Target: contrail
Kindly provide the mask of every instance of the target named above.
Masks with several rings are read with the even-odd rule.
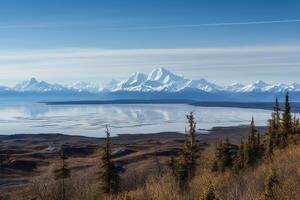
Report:
[[[290,19],[288,20],[279,20],[263,21],[259,21],[237,22],[229,22],[211,23],[193,24],[171,25],[167,25],[145,26],[120,26],[114,25],[110,26],[106,26],[100,23],[96,22],[87,22],[81,23],[83,22],[73,23],[56,23],[46,24],[48,23],[42,24],[25,24],[5,25],[1,25],[0,23],[0,29],[17,29],[36,28],[34,29],[43,28],[61,28],[65,27],[69,28],[80,27],[98,27],[104,29],[110,29],[114,30],[115,29],[119,30],[128,29],[137,29],[135,30],[144,29],[162,29],[183,28],[203,27],[208,26],[226,26],[247,25],[251,25],[272,24],[295,23],[299,23],[300,19]]]
[[[299,23],[300,21],[300,19],[291,19],[289,20],[280,20],[262,21],[258,21],[240,22],[230,22],[212,23],[193,24],[187,25],[174,25],[156,26],[143,27],[141,28],[150,29],[159,29],[178,28],[189,28],[207,26],[226,26],[245,25],[255,25],[266,24],[270,24],[289,23]]]

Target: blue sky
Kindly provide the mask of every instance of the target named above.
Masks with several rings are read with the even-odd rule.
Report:
[[[112,0],[108,1],[76,0],[37,0],[1,1],[0,14],[0,84],[6,84],[11,85],[19,81],[33,76],[52,82],[70,83],[77,80],[105,83],[112,78],[122,79],[136,71],[148,72],[157,67],[164,67],[191,78],[204,78],[220,84],[228,84],[232,82],[248,83],[260,79],[270,82],[300,82],[299,76],[300,70],[300,45],[300,2],[295,0],[247,0],[209,0],[205,1],[197,0],[156,0],[151,1],[141,0]]]

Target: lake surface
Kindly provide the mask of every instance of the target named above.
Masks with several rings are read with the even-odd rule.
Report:
[[[147,133],[153,133],[167,131],[173,131],[184,132],[186,124],[186,120],[185,116],[188,112],[193,111],[195,115],[198,129],[207,129],[218,126],[226,126],[249,125],[252,115],[255,117],[256,125],[266,125],[267,119],[270,117],[271,111],[258,109],[233,108],[213,107],[202,107],[180,104],[147,104],[131,105],[133,104],[121,105],[48,105],[37,103],[30,103],[22,105],[16,104],[11,105],[7,104],[0,104],[0,134],[38,133],[58,133],[100,137],[104,137],[104,128],[107,123],[113,135],[122,134]]]

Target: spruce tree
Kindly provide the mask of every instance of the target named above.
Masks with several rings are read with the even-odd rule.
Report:
[[[261,158],[261,156],[263,152],[263,151],[260,140],[260,134],[258,131],[256,135],[255,148],[255,154],[257,159]]]
[[[277,174],[275,170],[273,169],[271,169],[269,174],[268,176],[265,180],[265,186],[264,195],[263,193],[264,200],[274,200],[275,198],[276,186],[280,185],[279,184],[279,182]]]
[[[268,122],[268,126],[267,131],[265,134],[265,139],[264,143],[265,155],[266,158],[271,158],[273,154],[274,149],[276,146],[276,139],[277,133],[275,117],[275,113],[272,113],[272,120],[271,118]]]
[[[260,140],[260,136],[256,128],[255,129],[254,119],[252,116],[251,126],[250,124],[250,129],[247,140],[245,148],[245,164],[249,165],[253,165],[257,160],[260,156],[261,151]]]
[[[189,180],[190,180],[194,177],[197,163],[197,159],[199,156],[199,148],[196,139],[196,124],[195,122],[193,113],[192,112],[186,116],[188,120],[189,128],[187,132],[186,133],[185,142],[182,150],[177,161],[177,169],[176,176],[182,189],[186,189],[188,185]]]
[[[276,98],[274,108],[274,117],[275,123],[278,129],[280,125],[280,119],[281,121],[280,116],[280,109],[281,111],[279,103],[277,96]]]
[[[54,170],[55,179],[61,179],[62,181],[62,200],[65,200],[66,198],[65,180],[67,178],[70,176],[70,169],[69,171],[68,166],[66,162],[66,161],[68,158],[65,153],[65,148],[62,144],[60,151],[61,167],[58,169]]]
[[[229,140],[227,137],[225,141],[222,145],[222,149],[221,164],[221,168],[224,172],[225,168],[229,168],[232,167],[232,158],[230,145]]]
[[[283,148],[287,146],[288,135],[292,133],[292,122],[291,109],[289,101],[289,94],[287,93],[285,97],[285,109],[282,116],[282,132],[280,140],[280,146]]]
[[[267,130],[265,134],[264,146],[265,150],[265,157],[270,158],[271,158],[272,154],[273,154],[273,150],[281,145],[283,139],[282,134],[281,122],[280,113],[280,108],[278,100],[278,98],[276,98],[276,99],[273,112],[271,118],[268,122],[268,125]]]
[[[100,191],[106,194],[117,193],[119,188],[119,177],[118,172],[112,160],[111,152],[110,133],[108,129],[108,127],[106,127],[106,143],[101,153],[100,164],[99,179],[100,179],[99,183],[99,187]]]

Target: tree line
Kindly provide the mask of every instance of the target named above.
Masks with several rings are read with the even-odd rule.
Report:
[[[284,109],[281,111],[277,97],[276,99],[271,117],[268,121],[268,125],[262,142],[261,139],[260,134],[255,126],[254,118],[252,118],[248,135],[245,141],[242,139],[239,146],[230,144],[229,139],[226,139],[225,142],[221,141],[216,145],[214,163],[212,167],[212,172],[223,172],[226,170],[231,170],[236,173],[255,165],[262,160],[272,162],[273,154],[276,149],[283,149],[287,148],[289,144],[293,144],[299,140],[295,139],[300,136],[300,127],[299,120],[296,116],[292,117],[291,107],[289,100],[289,95],[287,92],[285,99]],[[265,181],[265,191],[262,197],[265,200],[272,200],[273,198],[274,189],[279,183],[275,168],[271,168],[268,176]]]
[[[300,134],[300,126],[299,119],[292,116],[288,93],[286,93],[284,109],[281,110],[277,97],[271,117],[268,121],[268,126],[263,138],[262,138],[256,127],[254,118],[252,117],[248,134],[246,138],[241,140],[239,145],[231,144],[228,138],[224,141],[217,142],[214,155],[214,161],[211,167],[211,171],[217,173],[222,173],[227,170],[229,170],[237,174],[246,169],[257,164],[260,160],[272,160],[273,154],[276,149],[283,149],[293,142],[293,137]],[[190,182],[195,176],[196,171],[200,155],[199,142],[197,137],[195,117],[191,111],[186,117],[188,121],[188,128],[185,134],[185,140],[181,150],[176,157],[172,156],[168,164],[169,169],[177,181],[183,193],[188,190]],[[115,194],[119,192],[120,179],[119,172],[112,158],[112,145],[110,139],[110,132],[106,126],[106,143],[102,147],[99,165],[98,177],[99,183],[98,185],[99,193],[104,194]],[[61,180],[62,184],[62,199],[67,200],[65,193],[64,180],[70,176],[71,172],[68,168],[67,161],[67,157],[64,152],[63,145],[60,152],[61,164],[60,168],[54,171],[55,178]],[[275,169],[270,169],[270,173],[265,182],[265,191],[262,199],[267,200],[271,200],[274,188],[279,184]],[[215,194],[213,185],[210,184],[200,197],[201,200],[218,200]],[[130,197],[123,197],[126,199]]]

